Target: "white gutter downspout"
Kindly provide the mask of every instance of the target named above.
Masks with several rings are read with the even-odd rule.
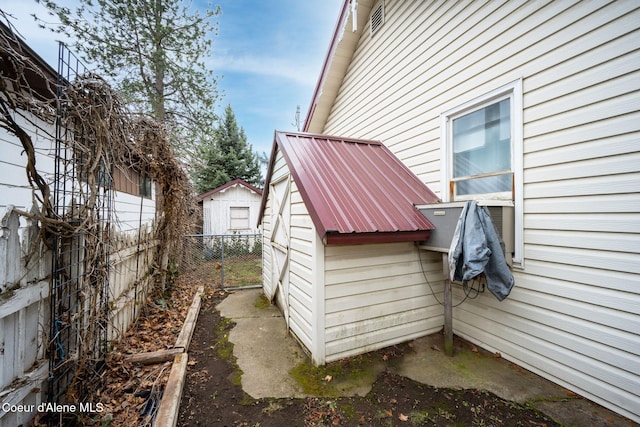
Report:
[[[352,32],[357,32],[357,0],[352,0],[351,3],[352,26]]]

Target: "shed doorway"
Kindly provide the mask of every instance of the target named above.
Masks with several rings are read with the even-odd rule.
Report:
[[[272,222],[273,226],[270,240],[272,261],[272,284],[276,284],[271,289],[268,299],[272,300],[277,297],[284,308],[285,320],[289,326],[288,309],[289,290],[290,226],[291,219],[290,200],[290,196],[291,182],[290,175],[286,174],[280,179],[270,184],[270,191],[272,191],[274,204],[272,214]]]

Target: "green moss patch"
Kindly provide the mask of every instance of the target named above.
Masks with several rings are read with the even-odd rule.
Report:
[[[372,353],[363,355],[330,363],[322,366],[314,366],[311,361],[307,360],[290,370],[290,374],[300,385],[304,393],[316,396],[335,397],[347,394],[353,390],[373,383],[380,370],[380,366],[373,357]]]
[[[271,303],[267,297],[263,293],[259,293],[261,294],[257,297],[255,303],[254,301],[254,306],[257,308],[262,309],[267,308],[271,306]]]

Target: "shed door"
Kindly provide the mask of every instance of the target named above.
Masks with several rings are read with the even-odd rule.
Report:
[[[270,297],[272,302],[279,292],[279,299],[282,303],[285,319],[288,326],[288,292],[289,282],[290,228],[290,176],[287,174],[275,182],[272,181],[270,191],[273,196],[273,216],[272,221],[273,227],[271,236],[272,258],[272,289]]]

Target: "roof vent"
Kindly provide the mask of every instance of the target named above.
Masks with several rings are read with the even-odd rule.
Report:
[[[381,27],[384,22],[384,2],[382,1],[374,8],[371,14],[370,19],[370,34],[372,35]]]

